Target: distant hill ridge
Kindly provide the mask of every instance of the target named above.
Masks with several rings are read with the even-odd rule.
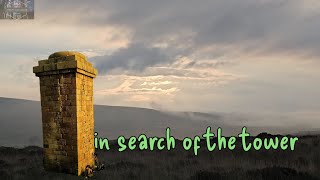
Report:
[[[116,138],[121,135],[128,137],[135,135],[144,134],[148,136],[157,136],[161,137],[165,135],[165,128],[170,127],[173,136],[178,139],[182,139],[185,137],[192,137],[203,134],[209,125],[214,133],[218,127],[222,127],[224,136],[236,135],[241,132],[242,126],[230,122],[230,116],[226,117],[226,114],[220,113],[186,112],[167,112],[144,108],[115,106],[95,105],[94,109],[95,117],[95,131],[98,132],[100,137],[106,137],[111,140]],[[38,101],[0,97],[0,146],[26,146],[33,145],[42,146],[42,130],[41,109],[40,102]],[[249,127],[249,130],[252,135],[256,135],[262,132],[266,132],[274,134],[284,131],[280,128],[256,127]],[[233,121],[237,121],[238,117],[232,115]],[[240,117],[241,120],[245,118]]]

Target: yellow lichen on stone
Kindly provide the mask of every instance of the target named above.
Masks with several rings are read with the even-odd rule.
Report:
[[[55,58],[64,57],[71,56],[73,55],[78,56],[84,59],[85,60],[87,60],[85,56],[82,54],[78,52],[68,51],[59,51],[61,52],[56,52],[50,55],[48,59]]]

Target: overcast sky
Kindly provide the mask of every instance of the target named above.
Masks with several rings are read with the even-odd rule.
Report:
[[[95,104],[145,107],[168,110],[187,111],[261,113],[294,115],[299,114],[316,122],[320,106],[320,30],[320,2],[316,0],[240,0],[136,0],[132,1],[116,0],[75,0],[71,1],[57,0],[38,0],[35,4],[35,20],[0,21],[0,55],[1,63],[0,70],[0,96],[39,100],[39,82],[32,72],[32,66],[36,65],[38,60],[45,59],[53,52],[64,50],[80,51],[89,57],[99,71],[99,75],[95,81]]]

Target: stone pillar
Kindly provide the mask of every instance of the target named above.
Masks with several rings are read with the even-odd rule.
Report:
[[[93,102],[93,79],[97,74],[97,70],[93,67],[91,63],[87,61],[85,56],[77,52],[58,52],[49,56],[48,60],[40,60],[38,66],[33,68],[33,71],[40,79],[41,106],[42,112],[43,136],[44,158],[44,165],[45,169],[60,172],[64,172],[79,175],[85,170],[86,165],[92,166],[94,163],[93,155],[94,151],[94,125]]]

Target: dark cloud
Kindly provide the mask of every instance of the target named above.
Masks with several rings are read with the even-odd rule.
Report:
[[[37,8],[42,18],[55,23],[75,24],[81,26],[119,26],[128,28],[131,33],[130,40],[134,45],[126,49],[122,49],[110,56],[96,58],[102,61],[99,64],[102,71],[117,68],[141,70],[145,67],[154,65],[160,62],[166,62],[167,56],[176,55],[187,56],[209,46],[217,46],[230,47],[229,51],[239,51],[243,53],[255,53],[259,55],[278,53],[290,53],[294,55],[307,55],[320,56],[320,37],[318,33],[320,26],[320,5],[316,11],[310,11],[305,7],[312,7],[312,1],[290,0],[274,0],[270,1],[264,0],[203,0],[199,1],[189,0],[165,0],[161,1],[153,0],[120,1],[116,0],[99,0],[89,1],[85,0],[67,1],[59,0],[55,1],[43,1],[39,2],[41,8]],[[167,51],[160,52],[156,49],[149,47],[158,42],[167,42]],[[145,44],[145,49],[134,44]],[[209,56],[218,52],[207,52]]]
[[[120,49],[110,55],[101,56],[93,57],[93,61],[101,74],[104,74],[114,69],[120,69],[136,71],[143,71],[147,67],[152,66],[173,60],[173,59],[164,53],[162,49],[158,48],[147,47],[142,44],[131,44],[129,47]]]

